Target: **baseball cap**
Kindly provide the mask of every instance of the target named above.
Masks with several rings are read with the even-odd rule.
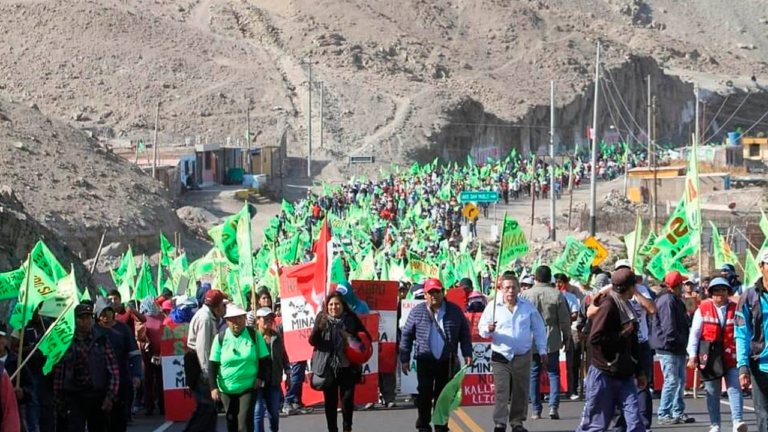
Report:
[[[443,290],[443,286],[439,280],[434,278],[431,278],[426,281],[424,285],[424,289],[425,293],[429,293],[436,290],[441,291]]]
[[[75,314],[76,316],[85,315],[93,315],[94,311],[92,305],[84,303],[80,303],[82,304],[78,304],[75,308]]]
[[[621,260],[617,260],[614,266],[614,270],[618,270],[622,268],[627,268],[631,269],[631,264],[629,260],[627,259],[619,259]]]
[[[620,268],[613,272],[611,276],[611,284],[615,287],[621,286],[625,287],[635,285],[636,283],[636,276],[632,270],[628,268]]]
[[[534,278],[532,276],[528,275],[522,279],[520,283],[526,285],[531,285],[531,286],[535,284]]]
[[[766,248],[762,253],[759,258],[759,263],[763,263],[768,264],[768,248]]]
[[[256,311],[256,316],[257,318],[262,317],[266,317],[272,315],[274,315],[274,311],[268,307],[264,307],[259,309]]]
[[[610,284],[610,279],[607,274],[603,273],[601,273],[594,277],[594,278],[591,285],[593,289],[600,289]]]
[[[724,278],[720,277],[715,277],[710,283],[709,288],[708,286],[708,291],[712,291],[713,290],[717,287],[728,289],[730,291],[732,288],[731,284]]]
[[[163,311],[168,311],[172,310],[172,301],[170,300],[164,300],[161,307]]]
[[[670,271],[665,275],[664,279],[664,283],[670,288],[675,287],[681,284],[689,278],[683,275],[678,271]]]
[[[224,301],[224,296],[222,292],[218,290],[212,289],[206,292],[205,297],[204,304],[211,307],[216,307]]]
[[[239,306],[233,303],[231,303],[227,305],[226,312],[224,316],[225,319],[230,318],[238,317],[240,316],[244,316],[247,314],[246,311]]]
[[[735,273],[735,267],[731,264],[726,263],[721,267],[721,271],[727,271],[731,273]]]

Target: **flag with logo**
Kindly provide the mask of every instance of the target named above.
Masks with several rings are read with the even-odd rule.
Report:
[[[10,319],[10,325],[17,330],[25,327],[40,304],[54,297],[58,291],[57,287],[58,281],[66,277],[67,273],[49,249],[42,241],[38,241],[25,264],[25,272],[24,279],[20,286],[18,300]]]
[[[245,299],[242,293],[251,290],[255,283],[253,267],[253,258],[250,214],[247,208],[248,204],[246,203],[244,209],[240,213],[240,219],[237,226],[237,243],[239,254],[239,281],[240,285],[239,289],[235,287],[236,293],[234,301],[243,307],[246,307]]]
[[[715,264],[716,268],[721,268],[725,264],[729,264],[736,266],[739,261],[735,253],[731,249],[729,242],[721,237],[717,227],[710,221],[712,229],[712,243],[714,252]]]
[[[42,372],[47,375],[52,369],[61,359],[69,348],[72,339],[74,335],[75,325],[75,308],[79,303],[78,297],[79,291],[77,286],[74,268],[72,268],[70,274],[64,279],[60,281],[58,287],[60,292],[68,293],[69,297],[67,298],[58,318],[53,327],[49,329],[45,336],[39,343],[39,351],[47,358]]]

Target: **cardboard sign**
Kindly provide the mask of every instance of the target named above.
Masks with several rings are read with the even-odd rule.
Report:
[[[609,254],[607,250],[593,237],[588,237],[584,242],[585,245],[596,252],[596,254],[592,262],[592,266],[597,266],[601,263],[607,258]]]
[[[179,324],[172,323],[164,328],[161,343],[161,354],[162,374],[164,394],[163,394],[165,406],[174,408],[165,410],[165,421],[184,422],[189,420],[195,407],[194,398],[187,385],[184,367],[184,355],[187,350],[186,342],[189,324],[185,323]]]
[[[296,362],[310,360],[314,348],[309,344],[309,337],[313,328],[317,312],[315,310],[313,305],[308,302],[296,285],[296,279],[287,277],[283,274],[280,278],[280,292],[285,345],[288,356],[292,362]]]

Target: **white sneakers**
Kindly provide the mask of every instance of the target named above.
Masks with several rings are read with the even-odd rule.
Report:
[[[709,431],[710,432],[720,432],[720,426],[718,425],[711,425]]]
[[[733,426],[733,431],[736,432],[747,432],[748,430],[748,426],[745,422],[741,421],[736,421]]]

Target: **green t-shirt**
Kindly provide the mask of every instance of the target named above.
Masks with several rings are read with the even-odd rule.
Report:
[[[210,361],[220,362],[220,366],[217,381],[219,389],[223,392],[229,394],[240,394],[253,387],[257,378],[258,368],[258,359],[269,356],[269,352],[263,337],[259,332],[255,332],[257,341],[253,341],[247,328],[239,336],[235,336],[228,328],[224,334],[223,343],[219,340],[218,334],[214,339],[210,357]]]

